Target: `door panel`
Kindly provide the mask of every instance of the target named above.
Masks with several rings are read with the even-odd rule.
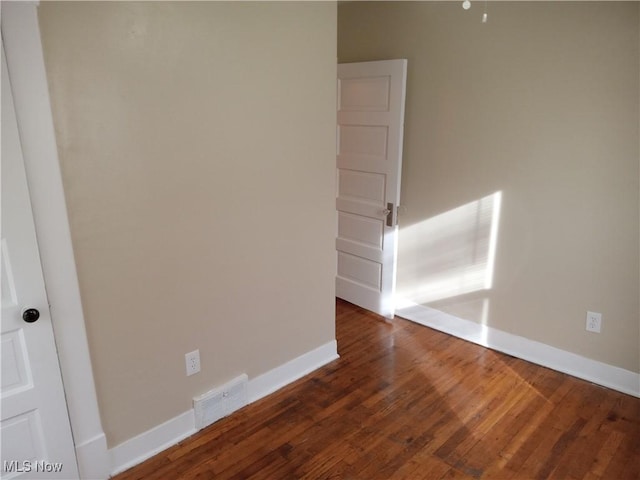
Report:
[[[336,283],[337,296],[387,317],[393,318],[397,244],[396,210],[400,197],[400,186],[406,74],[407,60],[386,61],[343,64],[338,65],[337,156],[337,181],[338,237],[336,241],[338,268]]]
[[[376,76],[368,76],[368,72],[364,72],[363,76],[348,77],[343,75],[340,79],[340,84],[338,101],[339,101],[338,112],[351,111],[359,112],[366,111],[381,111],[385,112],[389,111],[389,103],[390,75]]]
[[[385,197],[385,175],[375,173],[351,170],[344,169],[340,169],[338,175],[339,198],[347,200],[351,199],[357,201],[382,206],[384,205]]]
[[[343,278],[360,284],[368,288],[378,291],[381,286],[381,263],[364,258],[360,256],[353,255],[343,252],[338,252],[338,275]]]
[[[30,370],[26,360],[26,344],[23,330],[13,330],[15,331],[3,332],[1,338],[1,346],[2,372],[1,387],[2,397],[10,397],[21,391],[32,387],[32,379]]]
[[[339,155],[353,155],[370,156],[382,160],[386,159],[387,153],[388,128],[384,126],[345,126],[340,126],[339,133]]]
[[[66,479],[78,477],[75,453],[71,432],[38,249],[10,83],[3,48],[2,53],[2,87],[1,228],[2,312],[0,338],[2,366],[2,378],[0,394],[1,418],[0,422],[2,478],[62,478]],[[29,307],[39,310],[40,318],[30,324],[23,320],[23,311]]]
[[[340,212],[338,219],[338,237],[346,241],[359,243],[380,250],[382,249],[383,231],[383,227],[379,221],[359,215],[356,215],[348,213]]]

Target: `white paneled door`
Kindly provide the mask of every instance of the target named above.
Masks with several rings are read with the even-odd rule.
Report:
[[[397,209],[400,198],[400,189],[407,60],[398,60],[338,64],[337,147],[337,201],[338,219],[336,296],[389,318],[393,318],[397,249]]]
[[[1,297],[2,301],[1,334],[1,420],[0,429],[1,477],[5,479],[78,478],[75,454],[48,304],[38,250],[19,134],[3,48],[2,52],[1,183]]]

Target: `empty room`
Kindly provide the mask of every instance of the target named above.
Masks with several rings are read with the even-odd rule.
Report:
[[[640,477],[640,2],[457,1],[281,1],[2,2],[2,477],[79,479],[448,479],[636,479]]]

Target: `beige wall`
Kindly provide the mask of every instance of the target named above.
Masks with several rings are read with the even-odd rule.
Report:
[[[246,372],[252,378],[334,339],[334,235],[336,6],[332,3],[42,3],[39,12],[57,139],[102,420],[111,447],[190,409],[192,397]],[[186,378],[184,354],[199,347],[203,372]]]
[[[408,58],[408,76],[402,202],[406,208],[400,222],[398,290],[418,303],[635,372],[640,371],[639,333],[639,33],[638,2],[490,2],[488,24],[481,24],[483,2],[472,2],[472,10],[464,11],[459,2],[341,3],[338,9],[338,49],[340,62]],[[492,221],[494,192],[502,192],[492,288],[484,289]],[[602,334],[585,332],[586,310],[603,312]]]

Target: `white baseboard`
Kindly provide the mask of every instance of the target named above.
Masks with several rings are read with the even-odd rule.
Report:
[[[337,341],[333,340],[286,363],[250,380],[248,384],[248,402],[252,403],[270,394],[338,358],[337,349]]]
[[[191,409],[109,450],[111,461],[110,470],[112,476],[138,464],[175,444],[196,432],[194,410]],[[261,375],[248,381],[248,403],[252,403],[266,396],[338,358],[337,349],[337,342],[333,340]],[[97,476],[84,476],[81,478],[105,478]]]
[[[111,458],[111,473],[114,475],[134,466],[170,447],[196,432],[195,423],[194,411],[191,409],[151,429],[118,445],[109,451]]]
[[[624,369],[597,361],[545,344],[470,321],[462,319],[446,313],[402,299],[398,304],[403,306],[395,312],[398,316],[466,340],[525,360],[558,371],[640,398],[640,374]]]
[[[75,446],[76,456],[78,465],[79,473],[81,479],[105,479],[109,477],[110,471],[110,464],[105,433],[101,433],[87,441]]]

